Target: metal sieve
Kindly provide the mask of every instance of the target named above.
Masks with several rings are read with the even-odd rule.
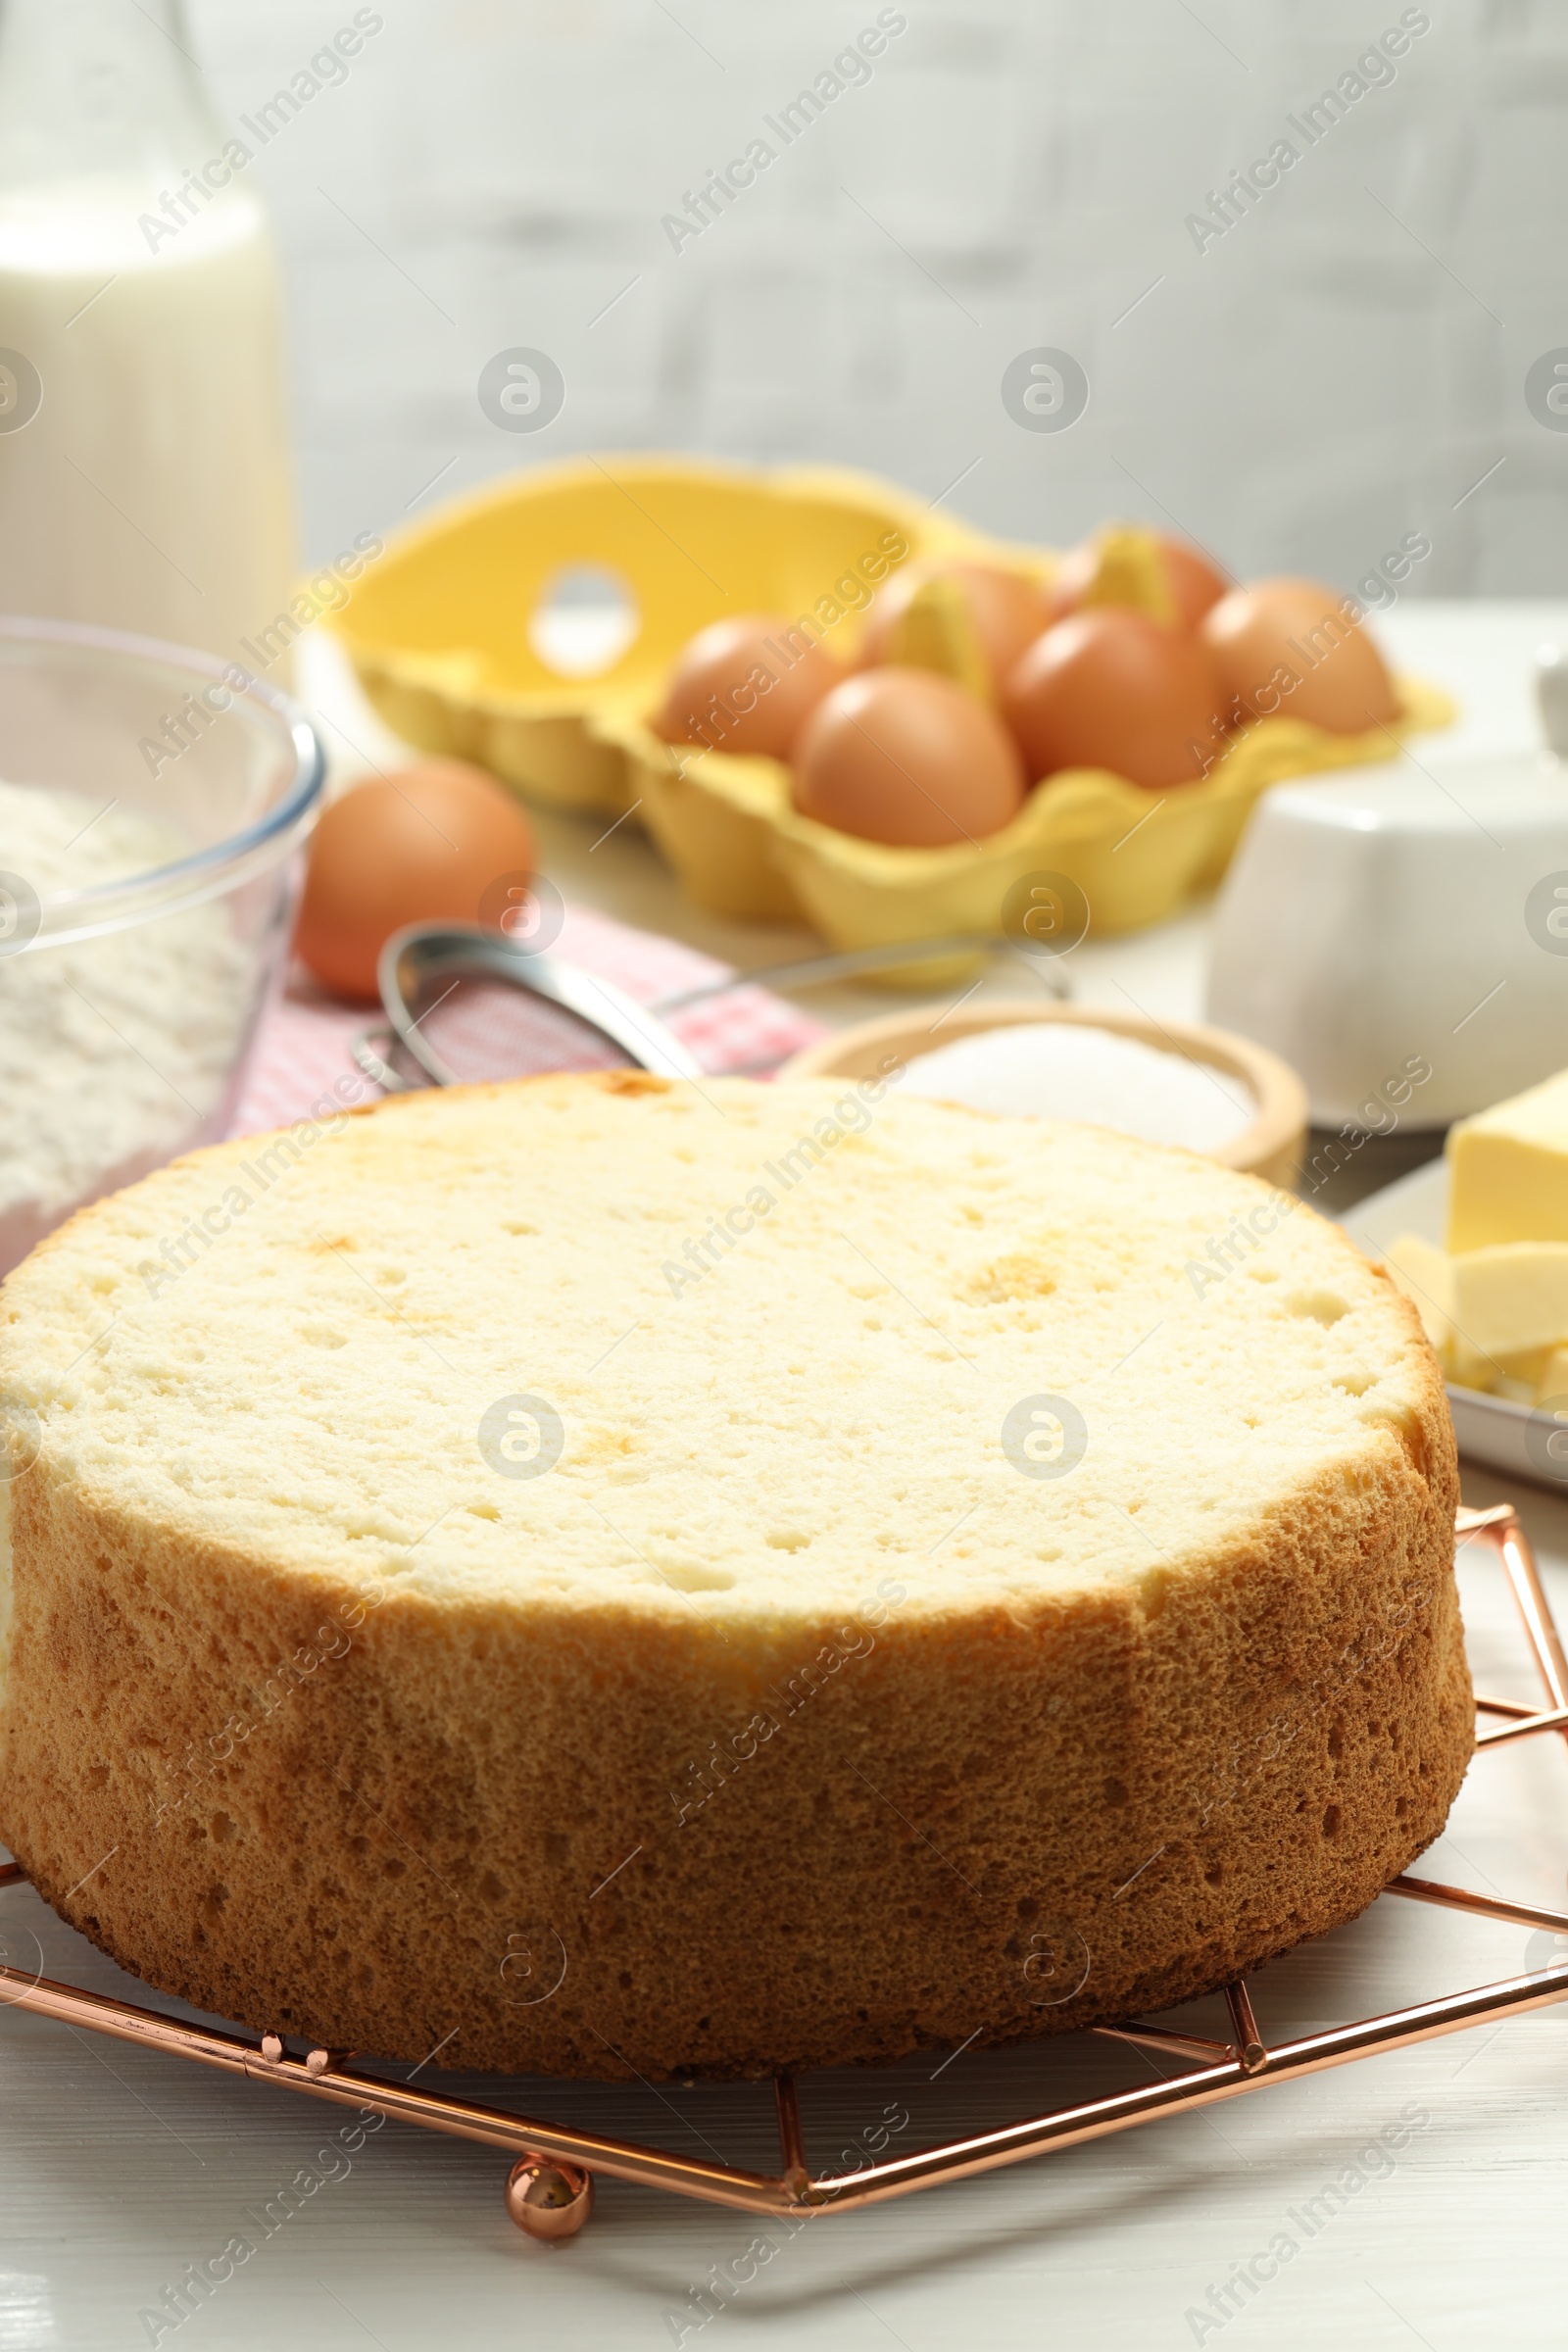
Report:
[[[363,1031],[353,1042],[354,1060],[383,1091],[487,1082],[549,1072],[632,1067],[674,1078],[759,1074],[779,1066],[784,1054],[708,1072],[668,1021],[698,1005],[751,986],[806,987],[855,979],[951,957],[1011,951],[995,934],[953,934],[923,941],[825,955],[743,973],[665,996],[648,1006],[572,960],[519,944],[503,929],[440,920],[409,926],[389,939],[379,957],[378,980],[386,1023]],[[1052,995],[1066,995],[1065,977],[1055,972],[1041,976]]]

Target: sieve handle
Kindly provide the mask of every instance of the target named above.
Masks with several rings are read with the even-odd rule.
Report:
[[[378,959],[378,984],[387,1019],[399,1043],[436,1085],[444,1087],[464,1082],[420,1030],[428,1012],[415,1015],[410,1002],[422,996],[422,982],[470,978],[495,979],[560,1005],[605,1037],[641,1069],[674,1079],[699,1079],[706,1073],[691,1054],[656,1014],[613,984],[563,958],[517,949],[497,932],[467,923],[434,922],[409,926],[389,938]]]

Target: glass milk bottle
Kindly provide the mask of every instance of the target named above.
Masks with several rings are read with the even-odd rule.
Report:
[[[295,551],[275,258],[244,141],[225,137],[207,101],[178,0],[0,0],[0,610],[100,622],[238,660],[240,644],[287,604]]]

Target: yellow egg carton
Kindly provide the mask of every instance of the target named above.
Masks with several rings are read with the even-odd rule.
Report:
[[[1045,582],[1057,560],[1048,551],[992,539],[866,474],[821,467],[762,473],[675,459],[618,456],[543,468],[458,502],[394,543],[330,620],[380,716],[419,750],[473,760],[541,802],[612,817],[636,810],[697,903],[728,917],[808,923],[838,948],[874,947],[959,931],[1000,931],[1007,891],[1030,875],[1063,874],[1085,894],[1096,933],[1121,933],[1164,919],[1221,879],[1255,799],[1275,781],[1384,759],[1403,736],[1450,723],[1454,706],[1440,690],[1408,676],[1397,681],[1400,713],[1391,729],[1345,737],[1282,715],[1263,718],[1234,740],[1201,780],[1152,794],[1106,770],[1061,770],[1036,785],[1013,822],[994,836],[931,850],[869,843],[797,814],[783,762],[664,742],[651,729],[678,653],[699,629],[723,616],[757,612],[808,616],[831,653],[853,660],[874,589],[906,562],[956,556],[1003,564]],[[641,625],[613,663],[592,679],[562,677],[534,647],[529,627],[562,574],[585,568],[609,572],[626,584]],[[975,649],[940,593],[913,608],[894,650],[976,686]],[[1092,599],[1158,612],[1162,589],[1148,533],[1107,531]]]
[[[1031,562],[870,475],[822,467],[762,473],[674,458],[609,455],[537,469],[475,492],[395,539],[326,622],[343,642],[369,700],[389,726],[421,751],[477,761],[539,802],[614,817],[626,813],[643,788],[622,730],[659,708],[678,652],[701,628],[723,616],[762,612],[811,614],[833,652],[849,658],[875,586],[910,558],[959,554]],[[612,664],[591,678],[563,676],[537,650],[529,630],[564,574],[607,572],[629,594],[639,625]]]
[[[1266,787],[1293,776],[1385,760],[1404,735],[1449,724],[1455,708],[1443,692],[1412,677],[1396,680],[1401,710],[1392,727],[1348,737],[1280,716],[1262,720],[1232,743],[1204,779],[1155,794],[1105,770],[1063,769],[1035,786],[1014,820],[993,836],[933,849],[893,847],[866,841],[798,814],[791,803],[789,768],[779,761],[669,746],[634,722],[621,735],[650,829],[695,901],[715,912],[750,919],[804,920],[838,948],[892,945],[952,932],[1002,931],[1004,902],[1014,885],[1035,874],[1065,875],[1085,896],[1094,932],[1108,937],[1166,919],[1221,879],[1253,805]]]

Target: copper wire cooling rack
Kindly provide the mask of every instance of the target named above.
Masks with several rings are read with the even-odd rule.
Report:
[[[275,2034],[261,2038],[187,2025],[130,2004],[0,1967],[0,2002],[239,2076],[495,2147],[514,2157],[505,2193],[512,2218],[532,2237],[568,2238],[588,2220],[597,2173],[761,2216],[840,2213],[1018,2162],[1328,2069],[1568,1999],[1568,1956],[1547,1968],[1292,2040],[1267,2043],[1243,1981],[1225,1987],[1233,2037],[1225,2042],[1135,2021],[1088,2031],[1192,2062],[1181,2075],[834,2177],[814,2178],[808,2169],[797,2087],[787,2075],[775,2079],[781,2170],[768,2176],[534,2119],[355,2071],[347,2054],[318,2048],[296,2057]],[[1503,1719],[1477,1736],[1477,1753],[1519,1739],[1568,1731],[1568,1662],[1534,1558],[1513,1505],[1457,1512],[1457,1534],[1483,1537],[1495,1545],[1550,1703],[1543,1708],[1497,1698],[1477,1698],[1478,1716]],[[1568,1915],[1403,1875],[1390,1883],[1389,1893],[1568,1936]],[[27,1883],[21,1864],[0,1867],[0,1887]]]

